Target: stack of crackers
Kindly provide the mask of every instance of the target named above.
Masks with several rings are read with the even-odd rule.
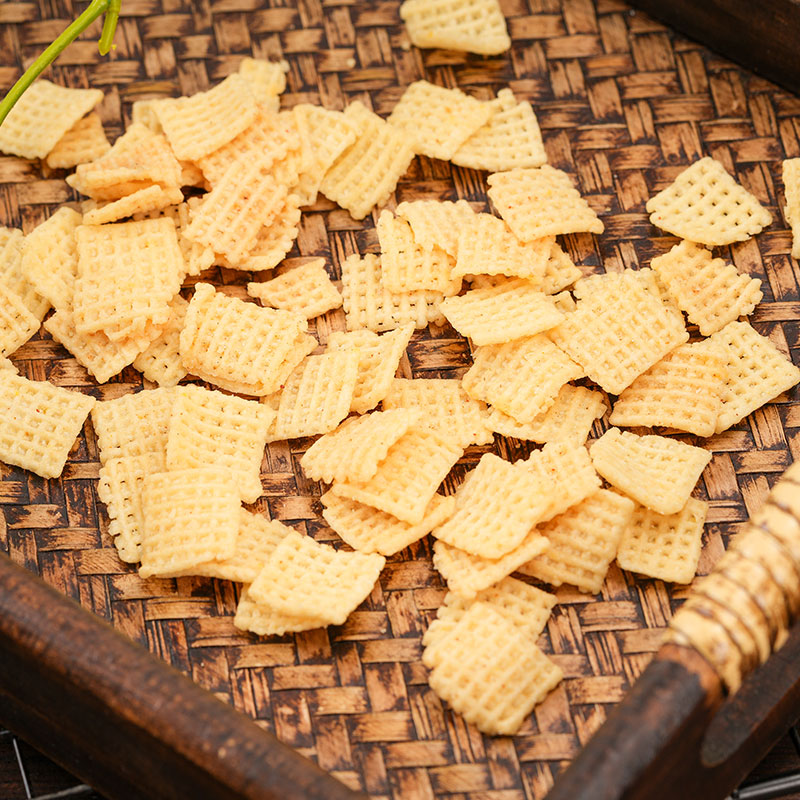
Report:
[[[112,146],[91,110],[102,95],[38,83],[0,129],[0,149],[75,171],[66,180],[87,198],[79,209],[65,206],[29,234],[6,228],[0,241],[0,407],[11,422],[0,437],[0,459],[55,478],[90,411],[102,458],[98,489],[121,560],[138,564],[142,578],[203,575],[243,584],[234,625],[266,636],[340,624],[373,591],[387,557],[432,534],[435,566],[449,586],[444,604],[422,640],[432,688],[467,719],[489,734],[511,734],[563,676],[537,645],[557,597],[517,576],[597,594],[612,562],[639,574],[681,583],[691,583],[697,568],[707,504],[691,495],[712,454],[696,440],[725,430],[800,381],[800,370],[745,320],[761,299],[760,283],[707,249],[751,237],[771,222],[769,214],[712,158],[696,162],[647,203],[654,223],[683,240],[643,269],[584,277],[555,237],[576,232],[602,234],[605,226],[565,172],[549,166],[533,108],[506,88],[488,102],[422,80],[410,85],[387,120],[355,101],[342,112],[304,104],[280,111],[286,65],[245,58],[239,71],[205,93],[134,103],[132,125]],[[266,443],[317,436],[300,461],[307,478],[330,485],[321,496],[322,516],[341,539],[341,547],[323,544],[249,508],[262,495],[261,466]],[[152,388],[106,402],[21,377],[7,358],[34,334],[43,325],[101,384],[132,364]],[[353,253],[341,259],[341,283],[323,259],[283,261],[295,244],[302,212],[321,192],[359,220],[374,213],[379,252]],[[459,202],[413,201],[383,209],[416,154],[486,171],[493,213]],[[473,363],[459,379],[396,377],[414,329],[449,324],[471,342]],[[449,497],[439,489],[468,447],[492,445],[495,433],[544,445],[516,463],[486,451]],[[221,289],[197,276],[214,265],[251,273],[246,293]],[[788,216],[800,216],[798,169],[787,165]],[[409,26],[440,6],[408,0],[404,7]],[[310,332],[309,320],[328,314],[324,348]],[[610,428],[586,447],[595,422],[609,414]]]

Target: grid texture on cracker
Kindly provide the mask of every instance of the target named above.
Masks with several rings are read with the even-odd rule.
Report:
[[[72,446],[82,429],[85,420],[95,403],[93,397],[61,388],[44,381],[31,381],[4,368],[0,373],[0,417],[3,421],[0,431],[0,461],[27,469],[45,478],[55,478],[61,474]]]
[[[285,309],[299,314],[308,319],[321,315],[342,305],[342,297],[326,272],[324,259],[317,259],[294,268],[266,282],[249,283],[247,287],[248,293],[268,306]]]
[[[40,321],[29,309],[18,294],[9,287],[5,279],[0,275],[0,356],[9,356],[32,337],[38,330],[40,326]]]
[[[235,263],[231,263],[221,256],[221,265],[257,272],[271,269],[278,265],[291,249],[298,236],[301,216],[300,198],[293,192],[285,196],[276,212],[271,217],[269,223],[261,228],[248,255]]]
[[[401,202],[396,209],[396,215],[409,221],[417,244],[425,250],[431,250],[435,247],[439,247],[451,256],[456,257],[458,253],[458,239],[460,231],[474,222],[476,215],[467,201],[461,200],[455,202],[449,201],[417,200]]]
[[[240,502],[236,484],[226,471],[211,467],[156,472],[145,478],[142,493],[144,532],[142,539],[140,577],[167,576],[187,570],[197,564],[231,557],[234,553],[239,526]]]
[[[547,236],[578,232],[604,233],[604,225],[573,185],[572,179],[565,173],[546,164],[536,169],[518,169],[490,174],[488,178],[488,195],[492,203],[511,230],[521,241],[527,242]]]
[[[256,602],[265,604],[282,613],[322,619],[324,624],[343,624],[351,612],[371,593],[385,562],[384,556],[337,550],[293,531],[281,541],[250,587],[250,595]]]
[[[110,202],[88,211],[84,215],[83,223],[87,225],[99,225],[120,220],[137,214],[157,211],[181,203],[183,199],[183,195],[180,189],[176,187],[164,188],[155,184],[146,188],[140,189],[122,198]]]
[[[727,379],[722,395],[722,408],[716,423],[716,432],[720,433],[735,424],[770,400],[797,384],[800,380],[800,370],[789,361],[768,338],[761,335],[747,323],[735,321],[730,323],[711,337],[709,341],[720,344],[727,362]]]
[[[555,294],[570,286],[582,277],[582,272],[573,262],[569,255],[565,252],[558,243],[554,241],[545,267],[544,275],[538,284],[538,288],[546,294]]]
[[[609,490],[601,489],[564,513],[536,529],[549,543],[549,548],[542,554],[525,563],[518,571],[555,586],[567,583],[574,585],[582,591],[595,594],[600,591],[609,566],[616,556],[620,540],[636,505],[633,501]]]
[[[289,64],[285,60],[275,61],[259,58],[246,57],[240,62],[238,73],[247,81],[254,96],[258,102],[268,106],[286,90],[286,74],[289,70]]]
[[[279,612],[267,605],[257,603],[250,597],[249,584],[243,587],[233,623],[239,629],[253,632],[261,636],[281,636],[287,633],[307,631],[322,627],[326,624],[325,620],[316,617],[292,615]]]
[[[719,246],[745,240],[758,233],[772,222],[771,214],[726,171],[722,164],[709,156],[697,161],[680,173],[672,184],[650,199],[646,205],[652,223],[660,228],[690,241],[711,246]]]
[[[784,186],[784,196],[786,203],[784,210],[785,218],[792,231],[793,242],[792,249],[792,256],[796,259],[800,258],[800,158],[784,159],[782,166],[782,174]]]
[[[740,317],[750,315],[762,298],[761,281],[739,273],[733,264],[729,264],[720,258],[712,258],[711,252],[704,247],[684,240],[668,252],[652,261],[651,266],[660,284],[679,307],[687,314],[689,321],[697,325],[702,336],[708,336]]]
[[[464,51],[487,55],[496,55],[509,49],[511,45],[503,13],[497,0],[405,0],[399,10],[413,45],[424,48],[440,48]]]
[[[47,155],[46,160],[47,165],[54,169],[70,169],[80,164],[90,162],[106,154],[111,146],[105,134],[100,117],[93,112],[78,121],[68,130],[61,137]]]
[[[142,373],[144,377],[162,387],[176,386],[187,374],[180,355],[180,334],[184,325],[189,303],[177,294],[170,303],[171,313],[169,319],[158,335],[145,350],[138,354],[133,362],[133,366]]]
[[[611,484],[646,507],[660,514],[676,514],[684,507],[703,470],[713,456],[709,451],[662,436],[652,435],[639,436],[630,432],[622,432],[616,428],[612,428],[592,444],[591,457],[596,470]]]
[[[19,296],[26,307],[38,320],[42,321],[50,308],[50,302],[37,292],[34,286],[24,275],[22,269],[23,247],[25,238],[21,230],[14,228],[8,228],[0,226],[0,281]]]

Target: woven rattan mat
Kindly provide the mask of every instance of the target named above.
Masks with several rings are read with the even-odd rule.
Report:
[[[780,159],[800,156],[800,101],[679,36],[618,0],[502,0],[514,45],[506,56],[491,59],[410,48],[398,16],[399,0],[124,0],[115,54],[102,60],[92,39],[73,44],[53,70],[52,79],[71,86],[104,88],[107,96],[99,109],[110,136],[119,134],[135,99],[200,91],[236,69],[243,54],[287,59],[291,66],[283,106],[309,101],[338,109],[357,97],[387,116],[407,83],[422,77],[487,98],[504,85],[534,103],[551,163],[571,173],[607,226],[604,236],[564,236],[565,249],[588,272],[643,266],[675,242],[649,224],[644,203],[683,167],[704,154],[718,158],[771,210],[777,222],[755,240],[722,250],[740,269],[762,279],[765,298],[753,317],[754,326],[800,364],[798,266],[789,256],[791,240],[781,215]],[[238,598],[235,584],[207,579],[142,580],[117,559],[95,489],[98,466],[96,440],[88,422],[59,481],[48,481],[0,464],[0,549],[168,661],[352,786],[382,797],[540,798],[649,661],[663,627],[685,591],[611,570],[601,596],[590,601],[565,587],[541,643],[568,676],[513,738],[485,738],[444,707],[429,688],[420,658],[420,637],[444,595],[427,539],[390,559],[373,593],[343,626],[269,640],[239,633],[230,622]],[[800,407],[791,394],[757,412],[737,427],[705,442],[716,453],[697,490],[711,504],[700,571],[707,573],[728,537],[758,504],[799,445]],[[261,510],[322,540],[336,539],[319,515],[320,486],[305,479],[297,463],[310,439],[268,445],[263,464]],[[6,87],[79,10],[70,0],[0,3],[0,84]],[[30,229],[63,202],[76,199],[60,173],[43,173],[39,164],[0,156],[0,223]],[[293,256],[324,256],[335,272],[349,253],[378,250],[373,218],[360,222],[323,199],[305,214]],[[110,398],[138,389],[142,378],[131,367],[100,388],[62,347],[39,335],[12,357],[22,374]],[[485,175],[418,157],[398,187],[396,201],[423,198],[485,200]],[[417,332],[400,367],[405,376],[458,377],[470,363],[468,344],[450,328]],[[315,321],[321,340],[344,323],[339,311]],[[495,450],[516,459],[528,446],[497,437]],[[243,288],[249,275],[219,269],[214,280]],[[454,473],[457,480],[489,448],[471,448]]]

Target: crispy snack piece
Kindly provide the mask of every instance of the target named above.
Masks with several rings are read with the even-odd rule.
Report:
[[[716,432],[721,433],[766,403],[800,382],[800,370],[787,359],[769,339],[756,332],[748,323],[734,321],[710,337],[709,341],[721,344],[727,363],[728,371],[726,383],[722,393],[722,409],[716,421]]]
[[[338,550],[292,531],[278,545],[250,587],[249,595],[258,603],[266,605],[283,614],[315,618],[325,624],[343,625],[349,615],[371,592],[386,560],[380,555]]]
[[[566,583],[574,585],[583,591],[595,594],[599,592],[611,561],[615,558],[620,540],[633,512],[635,505],[633,501],[614,492],[601,489],[546,524],[537,527],[536,531],[549,542],[549,550],[519,567],[520,572],[556,586]]]
[[[3,421],[0,431],[0,461],[27,469],[47,479],[60,476],[69,453],[96,399],[92,397],[58,387],[46,381],[32,381],[16,374],[10,369],[2,369],[0,373],[0,417]]]
[[[761,281],[739,273],[733,264],[728,264],[722,259],[713,257],[706,248],[684,240],[665,254],[652,260],[651,266],[660,284],[672,300],[687,314],[689,321],[697,325],[702,336],[708,336],[740,317],[750,315],[762,298]]]
[[[289,64],[285,60],[271,61],[264,59],[245,57],[240,63],[238,72],[247,82],[256,101],[266,107],[277,111],[280,95],[286,90],[286,74],[289,70]]]
[[[246,584],[243,589],[234,619],[234,624],[238,629],[250,631],[263,636],[283,635],[287,633],[311,630],[325,626],[326,622],[320,618],[285,614],[277,611],[270,606],[256,603],[250,595],[249,584]]]
[[[576,232],[603,233],[604,225],[575,188],[569,175],[546,164],[536,169],[518,169],[491,174],[488,178],[488,195],[497,211],[520,241],[529,242],[543,237]]]
[[[635,380],[619,397],[613,408],[609,421],[612,425],[625,427],[640,426],[654,427],[661,426],[690,432],[703,437],[711,436],[715,431],[717,420],[722,409],[722,399],[728,376],[727,362],[722,345],[711,340],[679,346]]]
[[[757,199],[738,184],[719,162],[708,156],[697,161],[679,174],[673,183],[648,201],[646,207],[652,224],[681,238],[711,246],[719,246],[745,240],[758,233],[772,222],[771,214],[761,206]]]
[[[792,256],[796,259],[800,259],[800,158],[783,160],[782,171],[786,204],[784,208],[784,214],[787,222],[791,227],[793,238]]]
[[[179,204],[183,201],[183,195],[180,189],[176,187],[164,188],[155,184],[146,188],[140,189],[124,197],[99,206],[86,212],[83,219],[83,225],[99,225],[120,220],[134,215],[156,211]]]
[[[18,375],[18,371],[16,366],[13,362],[6,358],[0,355],[0,370],[9,370]]]
[[[300,462],[304,472],[312,480],[330,483],[334,481],[348,481],[363,482],[368,480],[377,472],[380,462],[386,458],[389,450],[420,418],[420,412],[403,409],[396,409],[347,419],[336,429],[320,437],[303,455]]]
[[[358,551],[366,553],[379,553],[385,556],[394,555],[423,537],[452,514],[455,506],[455,498],[435,494],[429,505],[421,522],[416,525],[404,522],[391,515],[364,504],[337,495],[328,491],[320,499],[324,507],[321,514],[331,527],[345,542]]]
[[[537,703],[541,702],[562,679],[563,674],[514,623],[487,603],[475,602],[437,646],[437,663],[429,677],[430,687],[468,722],[489,735],[514,735]]]
[[[4,278],[0,275],[0,356],[7,356],[13,353],[26,342],[39,330],[40,321],[28,308],[21,297],[9,287]]]
[[[455,202],[449,201],[417,200],[403,202],[398,205],[396,211],[397,216],[406,219],[411,226],[416,243],[425,250],[431,250],[436,246],[455,258],[458,253],[458,239],[461,231],[474,223],[476,215],[467,201],[461,200]]]
[[[637,377],[689,338],[679,311],[662,301],[652,270],[626,270],[621,273],[600,275],[578,281],[575,288],[578,304],[577,310],[567,316],[564,322],[548,334],[555,344],[583,367],[590,378],[611,394],[620,394]]]
[[[486,402],[521,422],[532,421],[554,404],[560,390],[568,382],[583,376],[583,369],[572,360],[543,334],[537,335],[503,344],[491,345],[477,348],[474,357],[474,364],[462,378],[463,388],[470,397]]]
[[[572,261],[570,257],[566,254],[557,242],[553,241],[550,253],[545,266],[545,273],[537,287],[546,294],[555,294],[570,286],[582,277],[582,272]]]
[[[364,413],[375,407],[388,394],[401,359],[407,347],[415,326],[409,322],[403,327],[380,336],[368,330],[360,330],[348,332],[333,331],[328,340],[328,351],[355,350],[359,355],[357,379],[350,411]]]
[[[509,49],[511,45],[504,16],[497,0],[405,0],[400,9],[400,14],[405,24],[412,43],[421,48],[440,48],[477,53],[483,55],[497,55]]]
[[[137,355],[133,362],[133,366],[142,373],[144,377],[162,387],[176,386],[187,374],[180,355],[180,338],[189,304],[179,294],[170,302],[171,316],[157,338],[153,340],[147,349]]]
[[[262,301],[265,305],[294,312],[308,319],[321,315],[342,305],[342,297],[330,279],[325,268],[325,260],[320,258],[294,268],[269,281],[258,283],[248,283],[247,288],[248,294]]]
[[[622,432],[616,428],[611,428],[593,444],[590,453],[596,470],[610,483],[649,509],[665,515],[678,513],[685,505],[703,470],[713,456],[709,451],[661,436],[653,435],[638,436],[630,432]]]
[[[25,238],[21,230],[12,228],[7,228],[0,226],[0,281],[20,297],[27,309],[41,322],[50,308],[50,302],[38,293],[32,283],[27,280],[22,271],[23,245]]]
[[[621,538],[617,554],[617,562],[623,569],[674,583],[689,584],[695,576],[701,550],[703,529],[708,507],[707,502],[690,497],[683,508],[675,514],[661,515],[641,505],[637,505],[630,521]]]
[[[93,112],[77,121],[56,143],[50,151],[46,158],[47,165],[54,169],[68,169],[73,168],[80,164],[91,162],[105,155],[110,150],[111,145],[106,136],[99,115]]]
[[[322,179],[320,190],[327,197],[349,211],[355,220],[363,219],[376,206],[384,204],[394,190],[400,177],[405,173],[414,157],[414,151],[404,134],[356,101],[345,110],[345,118],[357,129],[357,138],[335,161]]]
[[[143,578],[184,573],[195,565],[228,558],[234,555],[239,526],[240,502],[236,485],[226,470],[209,467],[177,470],[152,474],[144,479],[142,499],[144,523],[139,574]]]

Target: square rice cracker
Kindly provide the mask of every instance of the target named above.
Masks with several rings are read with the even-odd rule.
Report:
[[[140,455],[110,459],[100,467],[97,488],[98,497],[105,504],[109,520],[109,533],[113,538],[120,559],[127,563],[138,563],[141,558],[141,545],[144,527],[142,496],[144,481],[148,475],[164,472],[166,468],[164,452],[152,452]]]
[[[405,0],[400,9],[400,15],[404,22],[412,43],[421,48],[438,48],[476,53],[483,55],[496,55],[509,50],[511,43],[507,30],[505,17],[497,0]]]
[[[19,295],[10,288],[4,278],[0,275],[0,356],[9,356],[25,343],[40,329],[40,320],[32,314]]]
[[[331,489],[332,493],[372,506],[410,524],[419,524],[424,518],[428,507],[439,486],[463,453],[463,448],[450,437],[441,436],[436,431],[413,427],[390,448],[387,456],[380,464],[376,473],[367,482],[335,483]]]
[[[574,585],[581,591],[596,594],[600,591],[610,564],[615,558],[620,540],[631,518],[635,505],[633,501],[611,491],[601,489],[564,513],[535,530],[549,542],[549,548],[545,553],[534,558],[519,568],[520,572],[555,586],[565,583]]]
[[[0,281],[19,296],[28,310],[40,321],[44,319],[50,307],[49,301],[37,292],[33,284],[29,282],[22,271],[23,250],[25,237],[20,229],[0,227]]]
[[[782,173],[784,188],[784,195],[786,202],[784,209],[784,214],[787,224],[792,228],[793,244],[791,254],[796,259],[800,259],[800,158],[783,160]]]
[[[197,161],[223,146],[248,127],[255,118],[257,110],[256,100],[248,81],[240,75],[234,73],[210,90],[185,97],[163,101],[154,106],[154,110],[176,157],[184,161]]]
[[[557,242],[553,241],[550,253],[546,263],[544,275],[537,285],[539,289],[548,295],[560,292],[573,284],[582,277],[582,271],[574,264],[569,256],[563,250]]]
[[[233,623],[238,629],[255,633],[261,636],[282,636],[288,633],[306,631],[323,627],[327,624],[322,618],[289,615],[277,611],[270,606],[257,603],[250,597],[249,584],[245,584],[242,590]]]
[[[492,444],[493,436],[486,423],[486,409],[482,402],[472,398],[464,391],[459,380],[427,378],[410,379],[394,378],[381,404],[384,410],[397,408],[416,409],[422,413],[419,425],[455,439],[461,446]]]
[[[285,60],[275,61],[257,58],[244,57],[239,65],[238,72],[248,83],[257,102],[269,108],[277,108],[275,101],[279,101],[279,96],[286,90],[286,74],[289,70],[289,64]]]
[[[98,89],[78,89],[62,87],[40,77],[27,89],[11,110],[0,129],[0,151],[31,159],[45,159],[64,135],[79,120],[91,111],[103,98],[103,92]]]
[[[475,602],[444,638],[437,649],[439,661],[429,675],[429,684],[436,694],[482,732],[491,735],[512,735],[517,732],[527,716],[562,679],[563,674],[512,621],[486,603]]]
[[[503,436],[542,443],[553,441],[563,441],[577,446],[585,443],[595,420],[601,418],[608,409],[607,401],[603,393],[566,383],[560,390],[554,402],[547,411],[541,414],[528,423],[521,423],[496,408],[491,408],[486,423],[491,430]]]
[[[553,342],[586,370],[586,375],[607,392],[618,395],[640,375],[689,338],[680,312],[662,301],[652,270],[626,270],[622,273],[601,275],[579,281],[574,290],[579,298],[577,310],[567,315],[562,324],[547,333]]]
[[[147,349],[136,355],[132,365],[148,380],[157,384],[161,387],[174,387],[188,374],[180,355],[180,335],[184,325],[189,303],[177,294],[170,303],[171,313],[169,320],[162,329],[158,337],[151,342]]]
[[[361,220],[376,206],[384,205],[394,190],[400,178],[407,170],[414,157],[414,152],[406,136],[377,115],[367,110],[360,102],[356,101],[345,110],[346,120],[356,127],[358,135],[355,141],[342,152],[322,179],[320,190],[325,196],[350,212],[354,219]]]
[[[276,548],[250,587],[249,594],[256,603],[264,604],[283,614],[321,619],[325,625],[342,625],[349,615],[371,592],[385,563],[385,558],[379,555],[337,550],[327,545],[315,542],[311,537],[292,532],[286,536]]]
[[[554,404],[560,390],[567,382],[583,377],[584,369],[577,364],[543,334],[500,344],[478,347],[474,354],[474,363],[462,378],[463,388],[470,397],[483,401],[511,416],[520,422],[530,422],[545,412]]]
[[[61,137],[50,151],[46,158],[47,165],[54,169],[71,169],[80,164],[91,162],[105,155],[110,150],[111,145],[106,136],[99,115],[93,112],[79,120]]]
[[[351,405],[358,372],[358,354],[351,351],[336,351],[306,357],[288,377],[277,401],[277,416],[269,434],[269,441],[299,438],[332,432],[348,415]]]
[[[518,168],[536,168],[546,163],[547,157],[537,119],[530,104],[524,101],[517,102],[511,89],[506,88],[500,90],[494,100],[487,102],[492,112],[489,120],[462,144],[450,160],[456,165],[491,172],[500,172]]]
[[[683,170],[671,185],[650,199],[645,206],[652,224],[681,238],[710,246],[719,246],[745,240],[758,233],[772,222],[771,214],[727,172],[721,163],[706,156]]]
[[[458,89],[449,89],[420,79],[408,86],[388,118],[389,123],[404,134],[412,144],[416,153],[443,160],[449,160],[467,139],[488,122],[492,110],[489,105],[467,95]]]
[[[421,522],[416,525],[404,522],[391,515],[364,504],[336,495],[329,491],[320,497],[323,507],[322,515],[331,527],[345,542],[358,551],[366,553],[378,553],[385,556],[394,555],[422,538],[452,514],[455,506],[455,498],[435,494],[429,505]]]
[[[319,258],[285,272],[269,281],[257,283],[248,283],[247,290],[249,295],[258,299],[265,305],[288,310],[301,315],[307,319],[319,316],[342,305],[342,296],[331,281],[325,268],[325,259]]]
[[[396,209],[396,214],[410,223],[417,244],[425,250],[431,250],[435,247],[440,248],[451,256],[456,257],[458,253],[458,238],[461,231],[469,227],[475,220],[476,214],[466,200],[451,201],[418,200],[401,202]]]
[[[386,458],[389,450],[420,418],[420,412],[402,409],[387,411],[379,411],[346,420],[334,430],[320,437],[302,456],[300,464],[305,474],[312,480],[330,483],[334,481],[348,481],[363,482],[369,480],[376,472],[381,461]]]
[[[690,432],[702,437],[713,436],[722,406],[722,399],[728,376],[727,360],[722,345],[712,341],[703,341],[679,346],[637,378],[621,394],[614,405],[609,421],[611,425],[626,427],[666,427]]]
[[[410,224],[402,218],[394,216],[391,211],[385,210],[380,213],[377,229],[381,250],[381,262],[383,283],[390,292],[399,293],[421,290],[430,290],[440,292],[446,296],[456,295],[461,289],[461,278],[451,276],[456,261],[441,248],[423,249],[416,241]]]
[[[550,545],[549,540],[534,528],[518,547],[498,559],[484,559],[453,547],[440,540],[436,540],[433,547],[433,564],[446,581],[450,591],[466,598],[472,598],[480,591],[489,587],[521,568],[522,565],[546,551]]]
[[[185,324],[180,336],[180,354],[185,367],[188,371],[227,390],[257,396],[264,396],[276,392],[297,364],[316,346],[316,340],[306,335],[307,323],[305,319],[288,311],[262,308],[216,291],[210,284],[198,283],[187,311]]]
[[[237,487],[228,472],[218,468],[208,467],[176,470],[149,475],[144,481],[142,499],[144,523],[139,574],[143,578],[155,576],[167,577],[177,573],[184,573],[195,565],[228,558],[234,555],[239,526],[240,502]]]
[[[604,225],[575,187],[569,175],[548,165],[533,169],[518,169],[490,174],[487,180],[489,185],[488,196],[497,211],[520,241],[527,242],[549,236],[578,232],[603,233]]]
[[[749,414],[800,382],[800,370],[789,361],[768,338],[761,335],[747,323],[734,321],[710,337],[710,341],[719,343],[727,360],[728,374],[722,397],[723,405],[716,423],[716,433],[721,433],[742,420]]]
[[[136,214],[158,211],[167,207],[179,204],[183,201],[183,194],[178,187],[163,188],[155,183],[154,185],[136,191],[119,199],[101,205],[86,212],[83,219],[83,225],[99,225],[131,217]]]
[[[359,356],[357,379],[350,410],[362,414],[372,409],[387,396],[402,357],[405,352],[414,330],[413,322],[405,326],[381,335],[365,329],[348,332],[335,331],[330,335],[327,345],[330,352],[341,350],[354,350]]]
[[[616,428],[611,428],[592,444],[590,453],[595,469],[611,484],[641,504],[658,513],[667,515],[678,513],[686,504],[703,470],[712,458],[712,452],[658,435],[639,436],[630,432],[623,432]]]
[[[249,503],[255,502],[263,492],[260,477],[260,470],[267,439],[267,431],[275,416],[273,410],[257,402],[194,386],[180,386],[175,391],[166,449],[166,462],[168,470],[179,470],[208,466],[230,475],[235,483],[242,500]]]
[[[58,387],[46,381],[32,381],[16,374],[12,369],[2,369],[0,373],[0,417],[3,421],[0,431],[0,461],[29,470],[47,479],[60,476],[69,453],[95,403],[93,397]]]
[[[347,331],[367,329],[377,333],[396,329],[412,322],[417,329],[425,328],[429,323],[443,324],[445,320],[438,308],[438,304],[444,297],[441,293],[425,290],[421,290],[404,293],[392,293],[384,285],[379,257],[370,253],[363,256],[355,254],[348,257],[342,264],[342,291]]]
[[[460,296],[445,298],[438,306],[452,326],[478,346],[494,345],[533,336],[557,326],[564,320],[564,314],[557,309],[552,299],[538,290],[527,280],[519,279],[486,289],[474,289]]]
[[[703,529],[708,507],[706,502],[690,497],[684,507],[675,514],[661,515],[641,505],[637,505],[620,541],[616,560],[623,569],[650,577],[681,584],[689,584],[695,577],[701,549]]]
[[[659,283],[670,297],[687,316],[690,322],[697,325],[702,336],[708,336],[740,317],[750,315],[763,297],[760,280],[739,273],[733,264],[729,264],[720,258],[712,258],[711,252],[704,247],[684,240],[665,254],[654,259],[651,264]]]

